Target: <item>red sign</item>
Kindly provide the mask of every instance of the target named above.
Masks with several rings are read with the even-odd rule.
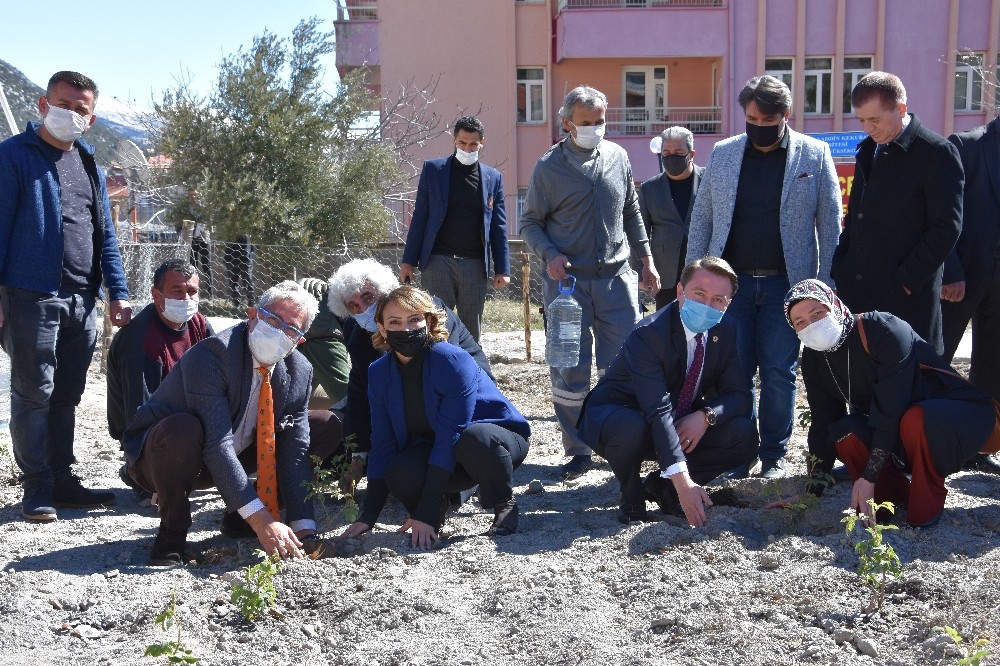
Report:
[[[835,164],[839,182],[842,200],[842,223],[846,220],[849,197],[854,178],[855,168],[855,163],[853,160],[848,163],[839,163]]]

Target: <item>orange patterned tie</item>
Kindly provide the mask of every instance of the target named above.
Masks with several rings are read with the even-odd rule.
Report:
[[[280,520],[279,506],[277,492],[274,417],[272,394],[269,371],[267,367],[258,367],[263,379],[259,395],[257,429],[257,453],[258,457],[257,472],[257,494],[276,522]]]

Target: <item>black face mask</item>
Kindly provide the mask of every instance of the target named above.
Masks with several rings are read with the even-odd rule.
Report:
[[[784,122],[768,126],[756,125],[746,122],[746,133],[751,142],[756,146],[762,148],[769,147],[777,143],[781,137],[785,124]]]
[[[428,340],[427,335],[427,326],[416,329],[405,331],[386,331],[385,336],[387,343],[393,351],[405,357],[411,358],[416,356],[427,344]]]
[[[680,176],[687,168],[689,163],[690,155],[667,155],[662,158],[665,170],[670,176]]]

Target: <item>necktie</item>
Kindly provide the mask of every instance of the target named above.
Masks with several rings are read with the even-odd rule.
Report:
[[[677,404],[675,411],[675,421],[690,414],[699,378],[704,364],[705,350],[703,341],[704,337],[704,333],[699,333],[695,336],[696,346],[693,360],[686,376]]]
[[[267,367],[259,367],[262,378],[258,404],[257,435],[257,493],[265,507],[276,521],[280,519],[279,506],[277,492],[274,417],[272,394],[269,371]]]

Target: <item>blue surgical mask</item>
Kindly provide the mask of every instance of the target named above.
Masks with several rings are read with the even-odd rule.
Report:
[[[685,326],[694,333],[703,333],[720,322],[724,314],[724,312],[686,297],[680,311],[680,316]]]
[[[352,315],[359,326],[370,333],[375,333],[377,330],[377,326],[375,320],[375,314],[377,305],[377,301],[369,306],[364,312]]]

